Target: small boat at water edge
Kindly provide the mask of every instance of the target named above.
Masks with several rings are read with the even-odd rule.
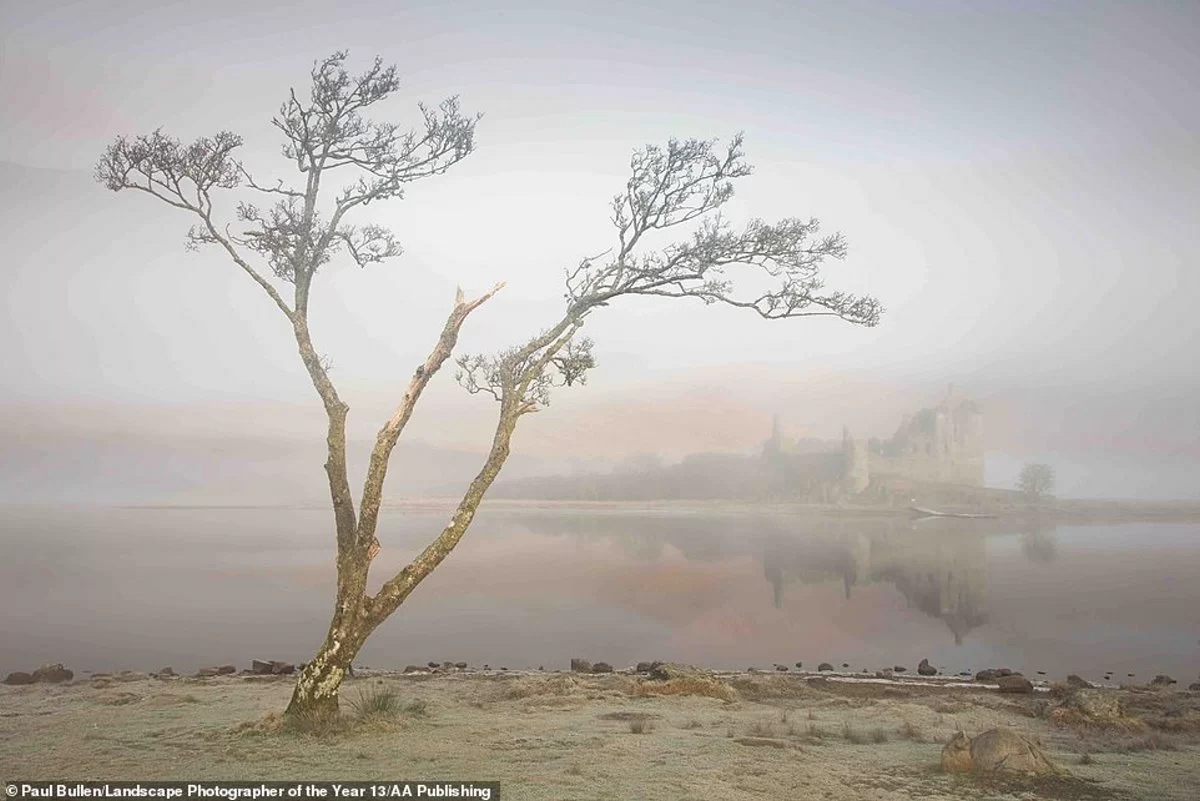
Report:
[[[969,519],[993,519],[998,516],[993,514],[973,513],[965,513],[943,512],[922,507],[916,506],[909,506],[910,511],[921,517],[939,517]]]

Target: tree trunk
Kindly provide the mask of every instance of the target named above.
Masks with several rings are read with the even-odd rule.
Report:
[[[368,562],[353,554],[347,554],[339,560],[337,604],[324,643],[309,663],[300,671],[291,700],[285,714],[324,717],[334,717],[339,713],[338,693],[343,679],[362,646],[377,624],[369,613],[369,602],[365,595]]]

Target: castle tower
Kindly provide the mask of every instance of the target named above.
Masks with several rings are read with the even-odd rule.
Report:
[[[850,495],[857,495],[867,488],[870,478],[867,445],[865,441],[853,439],[847,427],[843,427],[842,450],[844,463],[842,480],[844,492]]]
[[[780,420],[778,413],[773,414],[771,437],[763,444],[763,455],[769,459],[776,459],[783,451],[783,441]]]

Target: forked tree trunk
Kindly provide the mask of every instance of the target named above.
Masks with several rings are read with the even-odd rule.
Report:
[[[469,486],[448,525],[410,564],[385,583],[373,597],[365,595],[370,562],[369,552],[359,541],[339,555],[337,603],[325,641],[312,660],[300,671],[286,715],[292,716],[335,717],[339,712],[338,691],[349,667],[370,634],[398,608],[421,581],[445,559],[466,533],[487,490],[494,481],[510,452],[510,442],[518,415],[504,408],[488,457],[482,469]]]

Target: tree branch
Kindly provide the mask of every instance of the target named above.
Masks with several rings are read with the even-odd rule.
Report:
[[[384,483],[391,454],[425,387],[450,356],[456,344],[462,326],[469,315],[503,288],[505,284],[499,283],[485,294],[469,302],[465,300],[461,289],[457,290],[455,302],[436,344],[422,365],[417,367],[399,404],[391,417],[379,431],[371,455],[363,490],[358,535],[358,546],[369,548],[376,540],[376,530]]]

